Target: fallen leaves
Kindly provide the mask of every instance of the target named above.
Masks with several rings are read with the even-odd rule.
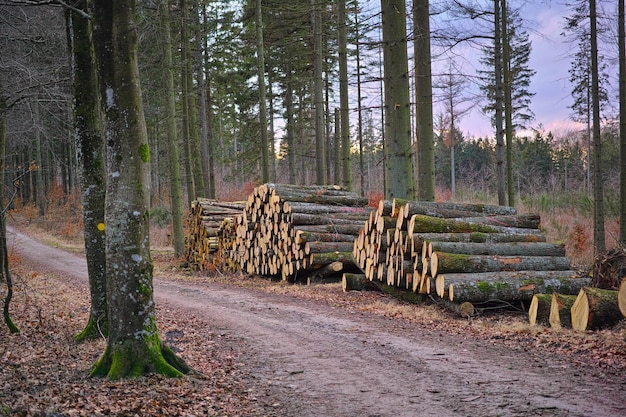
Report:
[[[237,352],[229,345],[230,341],[210,331],[210,327],[194,316],[184,312],[159,309],[157,313],[163,339],[177,349],[198,374],[176,379],[167,379],[157,375],[131,380],[113,382],[88,377],[90,367],[104,350],[105,344],[103,340],[74,344],[72,336],[80,331],[87,319],[88,296],[83,290],[71,287],[54,277],[45,280],[23,273],[28,278],[19,280],[12,310],[13,319],[20,324],[21,333],[17,335],[9,334],[5,327],[0,327],[0,415],[23,416],[201,416],[266,416],[274,413],[265,411],[276,400],[270,400],[263,387],[257,386],[238,359]]]

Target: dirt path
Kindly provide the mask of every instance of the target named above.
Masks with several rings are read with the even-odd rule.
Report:
[[[228,336],[233,348],[244,352],[243,358],[257,379],[254,383],[269,387],[276,400],[276,411],[285,416],[478,416],[568,416],[611,417],[626,416],[626,377],[615,377],[523,351],[509,348],[492,341],[447,334],[414,324],[283,295],[216,284],[175,282],[155,277],[155,297],[158,304],[172,310],[183,309],[203,317],[219,332]],[[30,262],[86,286],[86,266],[82,257],[44,245],[13,230],[9,232],[10,245]]]

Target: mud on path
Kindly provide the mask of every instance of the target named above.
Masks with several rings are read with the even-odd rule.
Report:
[[[227,336],[232,349],[240,352],[254,379],[249,384],[266,387],[275,400],[272,415],[297,416],[478,416],[568,416],[611,417],[626,416],[626,374],[609,374],[548,356],[469,335],[455,335],[426,326],[292,296],[221,284],[174,281],[156,276],[155,281],[155,300],[161,308],[189,312],[202,317],[218,332]],[[86,288],[86,266],[83,257],[44,245],[12,229],[9,234],[10,244],[19,247],[20,256],[41,269],[57,273]]]

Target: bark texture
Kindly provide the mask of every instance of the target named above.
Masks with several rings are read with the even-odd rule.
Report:
[[[156,324],[149,236],[150,157],[142,104],[137,59],[136,17],[135,2],[131,0],[116,1],[96,0],[94,4],[94,42],[101,85],[101,97],[106,116],[106,164],[107,182],[105,212],[108,314],[109,318],[109,335],[105,352],[92,368],[92,375],[118,379],[126,377],[135,377],[154,372],[169,376],[179,376],[189,370],[168,349],[162,347]]]

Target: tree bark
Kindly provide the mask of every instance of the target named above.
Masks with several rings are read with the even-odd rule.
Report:
[[[429,0],[413,0],[413,13],[415,29],[414,52],[415,69],[416,111],[416,126],[418,171],[418,196],[420,200],[429,201],[435,201],[435,166],[433,128],[432,80],[431,67]]]
[[[617,291],[588,287],[584,287],[580,291],[571,309],[572,328],[579,331],[592,330],[596,330],[611,327],[624,318],[618,307],[618,296]]]
[[[156,323],[149,235],[150,157],[142,103],[137,58],[136,5],[134,0],[111,2],[107,0],[94,0],[94,27],[93,37],[100,80],[102,105],[105,109],[107,136],[107,182],[105,212],[106,240],[107,288],[109,335],[105,351],[92,369],[91,375],[107,377],[114,380],[126,377],[136,377],[152,372],[170,376],[179,376],[190,370],[171,350],[161,344]]]
[[[260,145],[261,149],[261,178],[263,183],[270,182],[270,157],[268,137],[267,104],[266,94],[265,73],[264,45],[263,40],[262,5],[261,0],[255,0],[255,16],[257,59],[257,73],[259,89],[259,107],[260,129],[261,141]]]
[[[618,306],[624,317],[626,317],[626,279],[623,279],[621,283],[618,292]]]
[[[413,199],[415,195],[415,186],[412,157],[412,152],[410,128],[410,108],[406,22],[406,8],[404,0],[381,0],[383,49],[384,60],[385,118],[385,141],[384,145],[385,161],[385,195],[387,199],[398,197],[400,198]]]
[[[552,296],[550,308],[549,322],[552,328],[558,329],[562,328],[571,328],[571,308],[577,297],[577,295],[566,295],[557,293],[553,293]]]
[[[168,150],[167,154],[170,177],[170,199],[172,218],[172,229],[174,252],[176,256],[182,255],[184,248],[184,234],[182,218],[183,216],[182,203],[182,183],[179,158],[179,142],[177,133],[176,116],[176,108],[173,61],[172,56],[172,47],[170,21],[169,4],[166,0],[161,0],[158,5],[162,31],[162,44],[163,62],[165,75],[164,77],[166,100],[166,109],[167,117],[166,122],[167,138],[168,136],[167,144]]]
[[[467,273],[488,272],[511,271],[565,271],[571,268],[570,262],[567,257],[537,256],[509,256],[487,255],[476,255],[456,254],[441,252],[434,252],[430,258],[430,273],[434,277],[441,273]]]
[[[528,312],[529,322],[530,326],[541,325],[549,325],[549,321],[552,301],[552,294],[535,294],[532,298],[529,308]]]
[[[70,44],[74,65],[73,69],[74,127],[78,158],[81,169],[80,180],[82,191],[83,227],[90,293],[90,315],[84,329],[74,337],[78,341],[98,338],[108,334],[108,322],[106,284],[106,259],[104,226],[105,222],[105,154],[102,116],[99,106],[99,96],[91,34],[91,22],[83,16],[75,12],[68,12],[72,30]],[[76,7],[87,12],[87,1],[81,1]]]
[[[590,282],[590,278],[579,278],[575,271],[506,271],[504,272],[441,274],[436,277],[436,288],[443,288],[443,293],[437,295],[441,297],[449,296],[448,293],[451,285],[453,289],[453,296],[451,300],[459,302],[468,301],[474,303],[495,300],[502,300],[513,301],[522,300],[531,301],[533,294],[557,292],[567,294],[573,294]]]
[[[476,243],[450,242],[430,242],[430,247],[429,252],[440,252],[473,255],[522,256],[536,256],[559,257],[565,257],[565,249],[564,244],[557,244],[541,242],[530,242]]]

